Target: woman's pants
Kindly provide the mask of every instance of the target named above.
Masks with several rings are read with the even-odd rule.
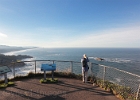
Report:
[[[84,71],[84,68],[82,66],[82,78],[83,82],[87,83],[85,82],[87,82],[88,72],[89,71]]]

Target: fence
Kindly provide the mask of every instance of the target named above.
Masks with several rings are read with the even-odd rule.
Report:
[[[140,76],[134,74],[115,68],[103,65],[91,63],[91,76],[95,76],[96,77],[98,82],[97,83],[101,85],[103,87],[110,89],[116,93],[113,94],[118,94],[122,96],[124,100],[125,99],[136,100],[140,100],[139,96],[140,84]]]
[[[89,63],[89,75],[91,78],[95,77],[96,79],[96,84],[97,84],[103,87],[103,88],[110,89],[113,93],[117,95],[117,94],[121,95],[124,99],[133,100],[140,100],[139,89],[140,91],[140,76],[115,68],[98,64],[94,63]],[[46,63],[50,64],[55,63],[56,65],[56,71],[61,72],[69,72],[77,74],[81,74],[81,62],[69,61],[50,60],[49,60],[35,60],[31,61],[22,61],[26,64],[25,65],[24,67],[17,67],[13,66],[12,71],[12,72],[8,74],[8,77],[14,76],[13,77],[26,75],[27,74],[30,72],[37,73],[42,73],[40,70],[41,64]],[[20,63],[22,62],[18,62],[16,63]]]
[[[14,63],[13,61],[12,66],[8,66],[12,69],[12,72],[10,73],[8,73],[8,77],[11,78],[13,78],[17,76],[24,76],[28,74],[29,72],[36,73],[34,74],[39,73],[44,73],[42,72],[41,72],[40,67],[41,69],[41,64],[46,64],[44,63],[51,64],[55,63],[57,67],[56,66],[56,71],[61,72],[70,72],[78,74],[81,74],[81,70],[80,67],[81,69],[81,64],[80,62],[70,61],[66,61],[50,60],[34,60],[30,61],[26,61],[18,62]],[[18,63],[25,63],[24,67],[23,65],[21,65],[17,66],[17,64],[15,67],[15,63],[16,64]],[[1,80],[1,76],[0,78]]]

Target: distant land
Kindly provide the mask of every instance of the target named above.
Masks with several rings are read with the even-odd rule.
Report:
[[[14,51],[25,50],[25,49],[38,48],[36,47],[23,47],[11,46],[4,45],[0,45],[0,53],[4,53]]]
[[[0,66],[5,66],[3,65],[7,66],[11,66],[12,64],[12,62],[16,62],[26,58],[33,58],[31,56],[25,55],[16,55],[18,56],[12,55],[12,56],[1,54],[4,53],[15,51],[23,50],[27,49],[38,48],[36,47],[20,47],[12,46],[0,45]],[[22,66],[26,64],[22,63],[19,63],[15,65],[17,65],[17,66],[21,65]]]

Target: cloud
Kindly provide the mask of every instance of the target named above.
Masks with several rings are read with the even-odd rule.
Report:
[[[104,30],[96,32],[96,35],[95,32],[88,33],[84,33],[87,35],[82,36],[78,39],[74,41],[72,41],[69,45],[77,47],[140,47],[140,26],[135,27],[121,28],[114,29]]]
[[[60,39],[55,39],[52,41],[48,41],[43,43],[39,43],[43,45],[41,46],[52,47],[136,47],[140,48],[140,26],[136,26],[134,27],[117,28],[112,29],[97,31],[88,32],[83,35],[82,34],[78,36],[76,36]]]
[[[7,35],[3,33],[0,33],[0,37],[7,37]]]
[[[83,36],[83,34],[72,36],[72,33],[71,36],[67,36],[67,35],[64,37],[58,36],[60,35],[53,34],[53,37],[51,33],[50,36],[45,36],[42,34],[43,37],[34,39],[32,35],[32,37],[26,36],[25,38],[17,37],[8,36],[13,39],[6,39],[2,37],[7,37],[7,35],[2,33],[0,33],[0,38],[4,41],[0,41],[1,44],[3,42],[4,44],[13,45],[31,46],[48,47],[135,47],[140,48],[140,26],[136,26],[134,27],[116,28],[112,29],[96,31],[89,32],[85,32]],[[50,29],[49,32],[51,32]]]

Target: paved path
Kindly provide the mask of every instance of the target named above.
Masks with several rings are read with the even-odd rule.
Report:
[[[0,89],[0,100],[119,100],[119,99],[110,93],[105,91],[98,87],[94,86],[91,85],[93,84],[86,83],[82,83],[82,81],[74,79],[62,78],[58,78],[59,82],[56,84],[42,84],[39,82],[40,78],[35,78],[31,79],[26,79],[18,81],[15,81],[15,86],[4,88],[6,89]]]

